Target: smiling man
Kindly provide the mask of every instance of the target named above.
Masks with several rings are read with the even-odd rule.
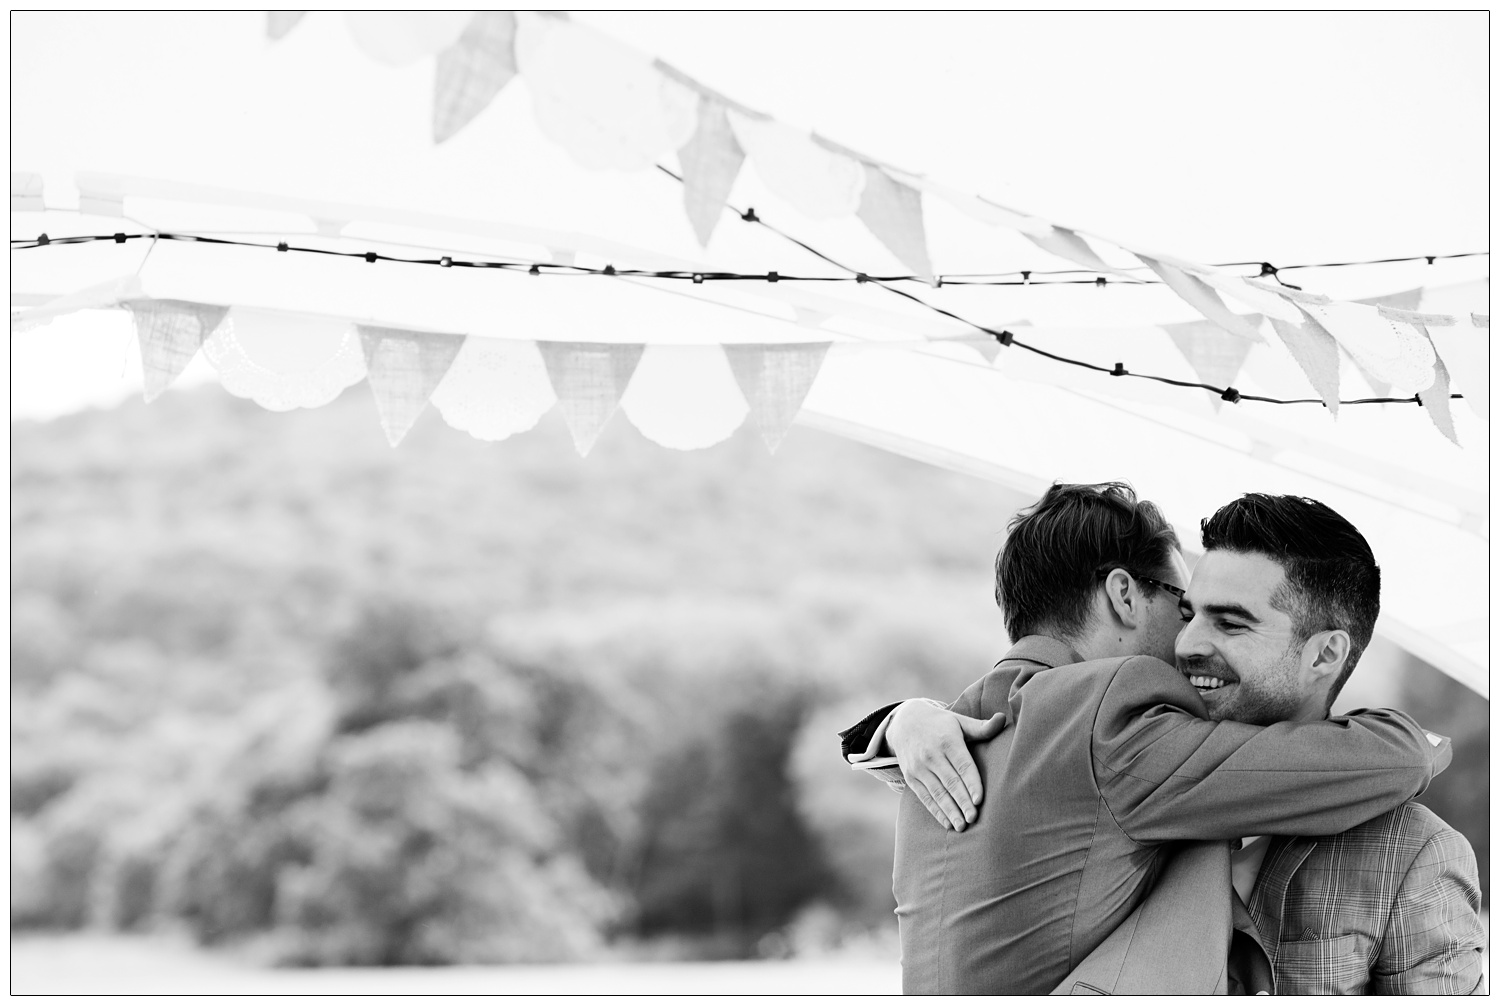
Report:
[[[1369,638],[1378,602],[1378,571],[1357,531],[1318,503],[1246,496],[1207,521],[1219,535],[1188,588],[1175,536],[1158,511],[1121,484],[1055,487],[1015,520],[997,563],[997,595],[1016,646],[948,709],[919,700],[878,711],[844,734],[846,755],[854,762],[893,749],[899,764],[878,769],[894,784],[909,780],[898,817],[895,889],[907,993],[1044,993],[1071,982],[1074,991],[1299,991],[1292,961],[1339,960],[1311,970],[1350,972],[1352,956],[1371,948],[1348,938],[1338,906],[1297,931],[1284,924],[1267,939],[1261,920],[1295,916],[1295,875],[1322,840],[1245,844],[1232,876],[1253,881],[1258,850],[1277,886],[1253,892],[1262,917],[1252,923],[1230,896],[1229,844],[1250,835],[1325,836],[1392,813],[1414,818],[1387,859],[1401,859],[1430,822],[1405,804],[1447,763],[1448,751],[1398,711],[1365,711],[1327,720],[1327,706]],[[1454,942],[1468,946],[1469,892],[1460,883],[1437,898]],[[1116,930],[1142,933],[1126,965],[1089,968]],[[1182,840],[1219,840],[1194,850],[1199,888],[1184,887],[1169,867]],[[1303,518],[1307,504],[1328,517],[1287,546],[1272,533]],[[1462,859],[1456,844],[1439,842],[1427,865],[1440,873]],[[1167,868],[1159,887],[1176,899],[1147,918],[1146,893]],[[1410,968],[1413,939],[1391,956],[1390,968]],[[1387,834],[1377,826],[1360,849],[1375,853]],[[1179,927],[1151,942],[1153,917]],[[985,740],[976,747],[977,769],[962,740]],[[987,791],[991,810],[980,816],[974,806]],[[1324,561],[1357,550],[1353,564]],[[1174,654],[1185,660],[1183,673],[1166,663]],[[1308,946],[1283,953],[1287,941]]]

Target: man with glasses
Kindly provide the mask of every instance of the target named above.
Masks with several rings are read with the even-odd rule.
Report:
[[[1479,984],[1478,894],[1472,850],[1429,812],[1408,803],[1448,761],[1450,751],[1402,714],[1386,710],[1327,719],[1328,707],[1367,643],[1378,606],[1378,571],[1359,533],[1325,506],[1291,497],[1245,497],[1205,522],[1206,555],[1189,587],[1174,533],[1157,510],[1122,485],[1054,486],[1033,508],[1017,516],[997,563],[997,594],[1015,647],[948,710],[919,700],[878,711],[845,734],[846,755],[859,762],[893,748],[900,765],[877,770],[908,785],[899,813],[894,886],[901,929],[904,989],[910,993],[1429,991],[1470,991]],[[978,769],[963,744],[998,734],[977,748]]]

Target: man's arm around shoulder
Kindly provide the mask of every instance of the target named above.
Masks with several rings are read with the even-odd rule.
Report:
[[[1125,834],[1137,842],[1235,838],[1247,834],[1334,835],[1391,810],[1420,793],[1452,758],[1448,740],[1427,734],[1412,718],[1393,710],[1359,710],[1344,716],[1312,722],[1280,722],[1265,726],[1208,719],[1200,695],[1177,670],[1148,656],[1123,661],[1103,695],[1092,739],[1096,779],[1106,803]]]

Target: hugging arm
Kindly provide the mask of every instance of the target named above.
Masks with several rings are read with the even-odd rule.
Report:
[[[976,819],[984,788],[967,743],[990,739],[1005,727],[1003,712],[986,720],[962,715],[933,700],[913,699],[877,710],[841,734],[844,757],[856,768],[866,768],[899,792],[909,787],[939,824],[961,831]]]
[[[1206,720],[1187,711],[1196,701],[1196,693],[1181,675],[1151,658],[1134,658],[1122,664],[1107,688],[1092,735],[1095,778],[1108,808],[1127,836],[1138,842],[1236,838],[1246,834],[1327,835],[1342,832],[1394,808],[1421,792],[1452,758],[1448,740],[1428,735],[1412,718],[1393,710],[1365,710],[1315,722],[1282,722],[1266,726]]]

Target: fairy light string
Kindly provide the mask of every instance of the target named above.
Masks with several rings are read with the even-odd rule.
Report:
[[[725,205],[743,221],[762,227],[847,274],[824,276],[778,272],[750,273],[714,270],[651,270],[622,268],[609,264],[599,267],[518,259],[405,256],[373,251],[349,251],[294,244],[284,240],[272,243],[177,232],[155,231],[51,237],[44,233],[33,239],[11,239],[14,252],[53,246],[108,242],[119,244],[142,240],[183,242],[210,246],[255,248],[292,253],[446,268],[495,269],[556,276],[598,276],[684,281],[699,285],[711,282],[776,282],[870,284],[991,337],[1004,347],[1012,346],[1063,364],[1120,377],[1130,377],[1178,387],[1206,390],[1228,402],[1251,401],[1275,405],[1325,404],[1321,398],[1285,399],[1242,393],[1238,389],[1132,371],[1119,362],[1110,367],[1054,353],[1019,339],[1008,330],[989,328],[891,284],[903,282],[930,282],[912,274],[874,275],[855,270],[762,219],[753,208],[741,210]],[[951,274],[932,277],[932,286],[1161,285],[1159,278],[1105,277],[1084,269],[1055,269],[993,274]],[[1258,267],[1258,276],[1277,278],[1280,271],[1459,259],[1489,255],[1486,251],[1440,255],[1424,255],[1352,261],[1274,266],[1264,261],[1220,263],[1217,268]],[[1420,395],[1405,398],[1383,397],[1340,400],[1339,405],[1376,404],[1421,404]],[[681,176],[658,164],[658,169],[681,183]]]

